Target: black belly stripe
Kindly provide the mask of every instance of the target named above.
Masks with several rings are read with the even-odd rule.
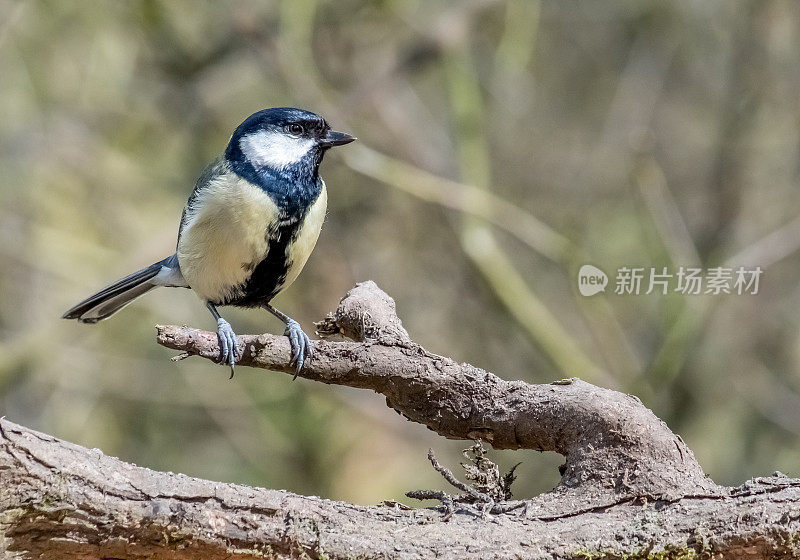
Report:
[[[269,244],[266,256],[254,267],[251,275],[241,288],[231,297],[217,304],[222,305],[231,305],[243,307],[261,307],[270,302],[272,298],[276,296],[282,286],[291,263],[288,260],[287,250],[291,242],[295,240],[303,220],[303,219],[279,226],[276,231],[268,232]]]

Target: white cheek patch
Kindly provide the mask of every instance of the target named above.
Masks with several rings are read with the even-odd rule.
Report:
[[[245,156],[253,163],[258,166],[280,169],[299,162],[314,146],[314,140],[306,138],[298,138],[276,131],[262,130],[242,137],[240,141],[240,147]]]

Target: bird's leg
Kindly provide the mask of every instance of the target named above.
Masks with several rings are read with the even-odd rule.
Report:
[[[290,364],[296,364],[295,379],[302,368],[305,359],[313,354],[313,350],[310,339],[302,329],[299,323],[267,303],[264,307],[284,323],[287,326],[283,334],[289,338],[291,347],[291,357]]]
[[[238,347],[236,335],[231,326],[226,320],[221,317],[214,304],[207,302],[206,305],[209,310],[217,321],[218,327],[218,334],[220,353],[220,358],[219,363],[224,364],[229,364],[231,373],[230,376],[231,380],[234,375],[234,366],[236,359],[241,358],[241,352]]]

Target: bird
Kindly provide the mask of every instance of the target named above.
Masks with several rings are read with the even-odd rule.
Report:
[[[324,155],[331,148],[353,142],[356,138],[347,133],[333,131],[325,119],[311,111],[287,107],[260,110],[249,116],[235,129],[223,153],[206,167],[196,182],[181,215],[175,252],[164,259],[123,278],[85,299],[64,313],[63,318],[91,324],[107,318],[140,296],[157,287],[179,287],[194,290],[216,321],[221,363],[229,366],[232,379],[236,361],[242,357],[234,330],[217,310],[223,306],[266,309],[284,323],[291,347],[290,365],[295,367],[295,378],[313,352],[311,341],[298,322],[271,305],[272,299],[291,285],[301,272],[317,242],[327,210],[327,188],[318,171]]]

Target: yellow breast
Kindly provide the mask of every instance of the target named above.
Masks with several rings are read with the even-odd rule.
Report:
[[[268,248],[267,227],[278,218],[278,208],[271,198],[262,190],[234,174],[230,173],[213,179],[199,194],[197,199],[187,211],[186,221],[177,248],[177,255],[182,273],[190,287],[203,299],[209,301],[228,300],[249,276],[253,265],[266,255]]]
[[[321,192],[309,209],[303,222],[299,228],[294,242],[290,243],[287,249],[289,266],[281,290],[292,284],[301,272],[316,244],[326,215],[327,203],[327,190],[323,180]]]

